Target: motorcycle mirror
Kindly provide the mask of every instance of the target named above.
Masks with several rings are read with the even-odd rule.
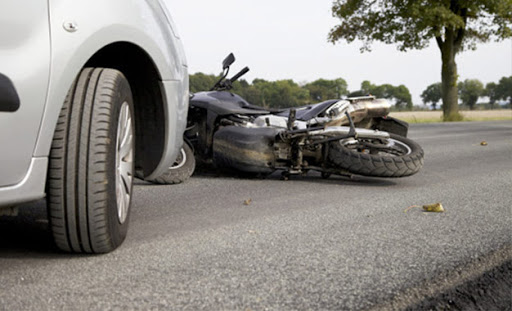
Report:
[[[223,70],[226,70],[230,65],[234,63],[235,59],[235,57],[233,53],[231,53],[224,59],[223,64]]]

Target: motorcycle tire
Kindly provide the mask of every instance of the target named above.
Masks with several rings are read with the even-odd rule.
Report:
[[[416,173],[422,168],[424,161],[424,153],[421,147],[415,142],[407,138],[394,134],[390,134],[388,147],[391,146],[400,151],[400,154],[394,154],[386,150],[372,149],[362,145],[364,144],[347,146],[342,143],[342,141],[337,141],[330,143],[328,157],[332,164],[355,174],[366,176],[381,177],[403,177],[412,175]]]
[[[151,181],[160,184],[177,184],[182,183],[188,179],[194,172],[196,164],[196,162],[192,148],[186,143],[184,143],[177,158],[175,162],[165,173]]]

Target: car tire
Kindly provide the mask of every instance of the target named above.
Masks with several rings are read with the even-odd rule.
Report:
[[[85,68],[80,73],[67,95],[58,120],[53,139],[48,170],[47,197],[50,225],[56,245],[63,251],[77,253],[107,253],[121,245],[127,234],[133,182],[135,142],[132,93],[128,82],[122,73],[114,69],[96,68]]]

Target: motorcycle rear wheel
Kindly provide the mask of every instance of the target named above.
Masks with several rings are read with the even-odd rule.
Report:
[[[416,173],[422,168],[424,161],[424,153],[421,147],[414,141],[398,135],[390,134],[390,138],[388,144],[384,145],[379,142],[375,142],[370,140],[357,140],[357,143],[345,144],[344,141],[336,141],[329,144],[329,160],[336,166],[358,175],[378,177],[403,177],[412,175]]]

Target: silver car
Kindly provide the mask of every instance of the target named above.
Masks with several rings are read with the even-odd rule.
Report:
[[[0,214],[18,204],[46,197],[51,229],[57,246],[64,251],[80,253],[103,253],[111,251],[120,245],[126,236],[129,219],[134,173],[150,181],[158,180],[173,164],[183,143],[182,137],[186,124],[188,101],[188,70],[181,42],[164,3],[160,0],[140,0],[136,1],[116,0],[2,0],[0,4]]]

